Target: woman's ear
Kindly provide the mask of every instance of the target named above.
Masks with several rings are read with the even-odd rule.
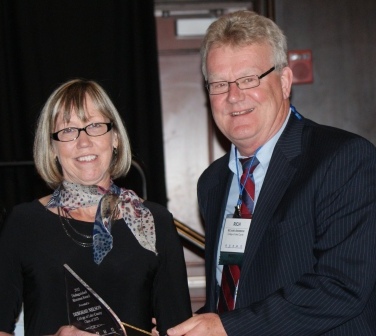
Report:
[[[50,147],[50,151],[52,152],[52,156],[57,157],[58,153],[57,155],[57,151],[53,140]]]
[[[112,144],[114,148],[117,148],[118,146],[119,141],[118,138],[118,134],[115,130],[113,133],[113,144]]]

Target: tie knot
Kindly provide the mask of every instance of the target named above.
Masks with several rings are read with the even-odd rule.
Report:
[[[253,157],[243,158],[239,159],[242,165],[243,169],[243,173],[249,170],[250,173],[252,173],[258,164],[259,162],[257,158],[252,156]]]

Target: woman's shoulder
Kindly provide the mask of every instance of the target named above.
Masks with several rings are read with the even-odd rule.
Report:
[[[45,206],[38,199],[34,199],[33,201],[21,203],[14,206],[7,217],[10,218],[20,218],[25,219],[35,216],[33,215],[38,215],[43,211],[45,211]]]
[[[49,195],[45,196],[41,198],[38,200],[40,204],[41,203],[44,206],[48,205],[46,204],[51,200],[51,196],[53,195]]]
[[[20,203],[14,206],[13,209],[13,210],[15,209],[19,210],[20,209],[44,209],[44,203],[41,201],[43,198],[39,199],[35,199],[31,201],[27,202]],[[45,196],[49,198],[51,197],[49,196]]]
[[[38,199],[28,202],[21,203],[14,206],[7,215],[4,222],[2,229],[2,234],[8,232],[12,232],[18,234],[22,234],[30,228],[30,224],[36,222],[36,221],[40,222],[44,220],[44,216],[46,213],[45,207],[40,203]]]
[[[162,205],[151,201],[145,200],[143,203],[144,206],[150,210],[154,217],[159,216],[164,216],[171,217],[172,215],[166,207]]]

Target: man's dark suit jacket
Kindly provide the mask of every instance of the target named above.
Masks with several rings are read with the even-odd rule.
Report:
[[[317,124],[307,119],[298,119],[292,114],[275,147],[256,206],[248,238],[241,271],[236,310],[220,315],[223,324],[229,336],[260,335],[322,335],[359,336],[376,335],[376,149],[368,141],[354,134],[334,128]],[[208,166],[198,181],[198,198],[201,213],[205,222],[206,244],[206,263],[207,301],[201,312],[216,312],[217,284],[215,277],[216,259],[219,235],[230,185],[233,175],[228,167],[229,153]]]

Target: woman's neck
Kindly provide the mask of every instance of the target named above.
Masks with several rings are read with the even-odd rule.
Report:
[[[94,206],[82,208],[79,208],[69,211],[68,215],[77,220],[89,222],[94,222],[98,206]]]

